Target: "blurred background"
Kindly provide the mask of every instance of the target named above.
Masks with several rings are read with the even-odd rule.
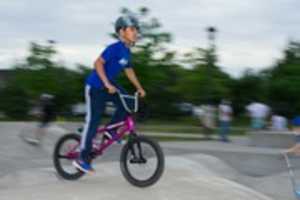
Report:
[[[115,40],[113,32],[113,23],[119,15],[134,15],[139,18],[141,25],[141,38],[133,49],[133,65],[147,93],[147,120],[143,123],[180,123],[190,125],[199,125],[199,116],[203,111],[203,105],[217,105],[224,99],[230,100],[234,115],[233,125],[244,125],[248,123],[245,106],[253,102],[263,102],[274,112],[289,119],[300,113],[300,43],[298,39],[300,29],[297,23],[300,16],[298,9],[300,3],[294,0],[258,1],[245,2],[234,0],[228,2],[212,1],[199,1],[177,2],[147,1],[112,1],[108,3],[97,1],[59,1],[44,2],[34,0],[0,1],[0,23],[1,27],[0,40],[0,102],[1,120],[35,120],[35,113],[40,95],[44,93],[54,95],[57,120],[71,120],[82,121],[85,113],[83,91],[85,78],[92,69],[94,61],[106,46]],[[133,91],[127,80],[123,76],[119,80],[129,91]],[[112,111],[109,104],[106,114],[110,115]]]
[[[63,199],[82,196],[87,200],[89,192],[93,199],[102,195],[106,198],[127,197],[134,199],[140,196],[170,199],[196,199],[200,196],[204,199],[268,199],[250,191],[249,188],[278,200],[294,199],[287,167],[281,153],[299,141],[300,130],[299,125],[296,139],[291,121],[300,114],[300,0],[294,0],[187,0],[183,1],[167,0],[112,0],[108,1],[92,0],[0,0],[0,193],[1,199]],[[69,185],[54,176],[52,159],[53,149],[59,137],[70,132],[79,132],[85,118],[84,86],[86,77],[92,71],[94,62],[106,47],[115,41],[114,22],[121,15],[133,15],[139,19],[141,26],[140,39],[132,49],[132,64],[147,94],[139,117],[138,132],[159,140],[166,156],[166,173],[159,186],[146,190],[133,190],[120,182],[118,165],[112,163],[119,161],[121,145],[114,145],[99,161],[96,178]],[[43,133],[43,127],[47,128],[41,147],[28,145],[22,141]],[[291,162],[295,170],[295,179],[300,180],[299,157],[291,156]],[[110,119],[114,110],[113,105],[108,102],[103,123]],[[134,89],[122,75],[118,81],[131,93]],[[245,185],[246,189],[237,187],[236,182]]]

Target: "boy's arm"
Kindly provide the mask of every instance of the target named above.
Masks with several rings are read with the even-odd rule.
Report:
[[[125,68],[125,73],[127,77],[130,81],[135,87],[137,90],[137,91],[141,97],[144,97],[146,94],[139,81],[133,69],[134,68]]]
[[[105,88],[107,88],[109,93],[112,94],[116,92],[116,88],[110,83],[106,75],[104,68],[104,63],[105,63],[104,59],[100,56],[95,62],[94,65],[98,75],[102,81],[104,85]]]

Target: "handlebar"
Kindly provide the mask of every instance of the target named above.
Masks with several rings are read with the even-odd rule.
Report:
[[[134,95],[131,95],[123,94],[118,90],[117,89],[117,93],[120,98],[121,101],[123,106],[128,113],[136,113],[138,110],[138,102],[139,96],[138,92],[135,92]],[[134,108],[133,110],[129,108],[127,102],[126,104],[126,99],[133,99],[134,101]]]

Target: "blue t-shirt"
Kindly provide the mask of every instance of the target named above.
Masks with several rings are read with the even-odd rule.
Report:
[[[126,68],[128,68],[132,66],[130,64],[131,54],[130,50],[121,40],[110,45],[105,49],[101,55],[105,62],[104,67],[106,75],[109,81],[114,82],[121,72]],[[95,68],[87,78],[86,80],[86,84],[90,85],[92,87],[101,89],[105,87],[102,81],[98,75],[96,71],[96,69]]]

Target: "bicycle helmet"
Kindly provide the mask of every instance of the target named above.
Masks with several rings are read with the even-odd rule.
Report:
[[[118,18],[115,23],[115,32],[118,34],[120,30],[121,29],[129,27],[135,27],[139,32],[139,23],[137,19],[135,17],[131,16],[122,16]]]

